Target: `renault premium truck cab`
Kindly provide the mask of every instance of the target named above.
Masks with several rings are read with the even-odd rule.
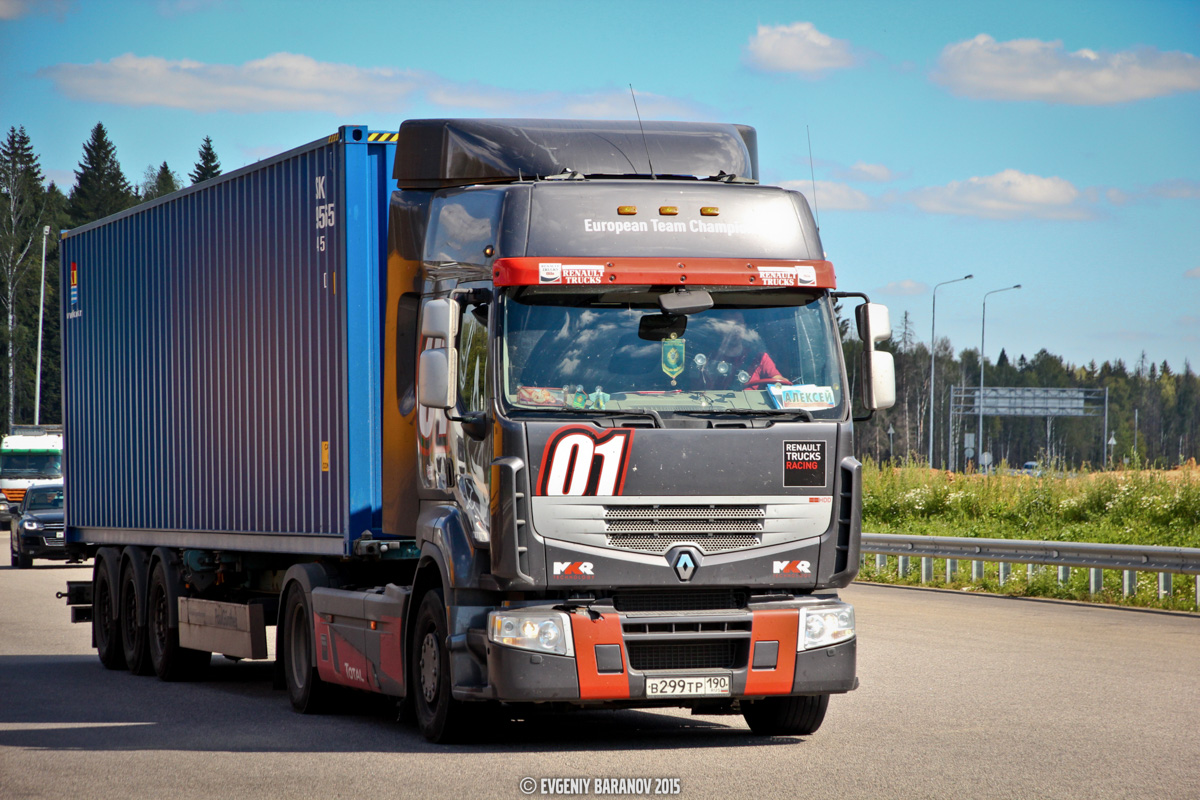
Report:
[[[150,317],[145,335],[173,335],[172,359],[201,370],[168,370],[195,423],[173,426],[167,405],[147,404],[148,424],[186,465],[179,481],[202,479],[214,457],[204,444],[238,439],[226,407],[262,413],[251,460],[225,452],[220,482],[201,497],[189,483],[173,489],[180,508],[150,510],[93,495],[82,466],[110,439],[75,380],[111,380],[71,327],[115,325],[123,299],[99,289],[66,325],[67,436],[70,447],[68,521],[71,535],[102,543],[93,582],[68,599],[92,625],[103,663],[173,678],[216,653],[262,658],[266,626],[275,625],[281,682],[300,712],[325,707],[336,684],[408,700],[426,737],[449,742],[478,726],[480,708],[685,706],[704,713],[739,713],[760,733],[812,733],[821,723],[831,696],[857,687],[854,609],[837,597],[859,565],[861,468],[854,456],[852,407],[884,408],[894,400],[891,356],[874,348],[891,334],[886,309],[840,290],[802,194],[758,184],[756,134],[742,125],[533,120],[417,120],[390,135],[347,125],[328,139],[66,235],[64,264],[101,284],[113,269],[151,269],[157,252],[112,265],[87,239],[122,225],[174,225],[162,241],[185,273],[156,279],[180,316]],[[852,397],[835,304],[853,297],[865,354]],[[211,309],[227,277],[240,275],[253,321]],[[134,485],[163,478],[134,470]]]

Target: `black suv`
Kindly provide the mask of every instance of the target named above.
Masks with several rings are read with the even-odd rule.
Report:
[[[61,560],[78,560],[81,556],[66,547],[64,525],[64,488],[62,484],[32,486],[28,489],[21,503],[12,509],[12,518],[10,522],[11,564],[19,568],[30,568],[33,558]]]

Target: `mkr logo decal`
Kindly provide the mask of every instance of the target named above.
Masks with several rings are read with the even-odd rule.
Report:
[[[555,576],[582,578],[584,579],[594,577],[594,566],[593,562],[558,562],[554,562],[552,571]]]

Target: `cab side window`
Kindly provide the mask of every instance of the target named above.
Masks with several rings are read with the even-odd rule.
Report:
[[[459,327],[458,354],[458,387],[459,403],[466,412],[486,411],[486,392],[488,368],[488,351],[486,306],[465,308]]]

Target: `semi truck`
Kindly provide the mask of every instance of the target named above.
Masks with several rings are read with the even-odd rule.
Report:
[[[198,678],[216,654],[265,659],[273,628],[276,682],[299,713],[336,708],[350,688],[398,702],[435,743],[476,735],[488,715],[576,707],[686,707],[697,713],[740,714],[758,734],[810,734],[822,723],[830,697],[857,687],[855,610],[837,596],[859,568],[861,469],[853,450],[853,414],[890,406],[895,394],[887,308],[838,289],[809,206],[801,193],[759,184],[757,135],[751,126],[672,122],[434,119],[405,121],[396,132],[344,125],[331,136],[63,234],[63,376],[67,538],[96,546],[92,577],[65,592],[75,621],[89,621],[101,664],[171,681]],[[846,369],[837,308],[852,297],[864,357]]]
[[[13,516],[12,509],[19,505],[30,487],[39,485],[56,484],[62,481],[62,426],[14,425],[10,433],[0,438],[0,523],[7,524]]]

